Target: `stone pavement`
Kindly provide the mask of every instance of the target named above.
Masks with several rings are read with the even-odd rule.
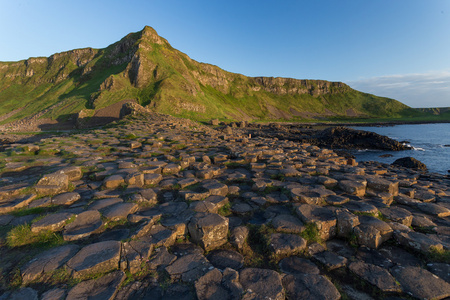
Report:
[[[327,149],[287,140],[263,137],[251,138],[241,129],[247,125],[209,126],[164,115],[152,114],[138,117],[130,116],[117,124],[100,129],[56,135],[32,144],[11,144],[1,153],[0,186],[0,262],[1,274],[0,299],[315,299],[352,299],[397,298],[442,299],[450,296],[449,272],[450,222],[450,179],[445,176],[371,162],[358,164]]]

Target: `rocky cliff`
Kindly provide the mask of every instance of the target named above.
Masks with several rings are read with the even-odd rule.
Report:
[[[0,63],[0,115],[3,124],[45,111],[40,117],[61,120],[66,120],[83,109],[101,109],[126,99],[134,99],[140,104],[156,111],[200,120],[214,118],[237,120],[298,119],[310,119],[326,117],[399,117],[412,110],[398,101],[362,93],[354,90],[344,83],[319,80],[300,80],[288,78],[258,77],[250,77],[225,71],[216,66],[195,61],[191,59],[185,54],[175,49],[151,27],[145,27],[142,31],[129,34],[121,40],[104,49],[79,49],[55,54],[47,58],[32,58],[22,61]]]

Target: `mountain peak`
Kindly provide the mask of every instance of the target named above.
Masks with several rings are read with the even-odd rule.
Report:
[[[161,45],[167,43],[167,42],[164,38],[160,37],[156,31],[156,30],[149,26],[146,26],[142,29],[141,33],[142,39],[144,39],[153,43],[159,44]]]

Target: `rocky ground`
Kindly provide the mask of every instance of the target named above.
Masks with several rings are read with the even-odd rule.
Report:
[[[0,153],[0,260],[1,276],[0,299],[297,299],[443,299],[450,296],[450,177],[371,162],[359,164],[332,151],[299,141],[255,133],[250,137],[245,125],[233,127],[205,126],[167,116],[152,114],[138,117],[131,116],[113,125],[101,129],[63,134],[6,145]]]

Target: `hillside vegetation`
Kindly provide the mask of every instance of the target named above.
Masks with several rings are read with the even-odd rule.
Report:
[[[134,99],[140,104],[158,112],[199,120],[218,118],[222,120],[311,120],[365,118],[414,118],[432,114],[413,109],[395,100],[379,97],[354,90],[344,83],[319,80],[301,80],[286,78],[250,77],[225,71],[216,66],[195,61],[173,47],[152,28],[146,26],[142,31],[128,35],[118,42],[104,49],[81,49],[55,54],[47,58],[32,58],[17,62],[0,62],[0,123],[6,123],[34,115],[38,117],[64,120],[85,109],[99,110],[126,99]]]

